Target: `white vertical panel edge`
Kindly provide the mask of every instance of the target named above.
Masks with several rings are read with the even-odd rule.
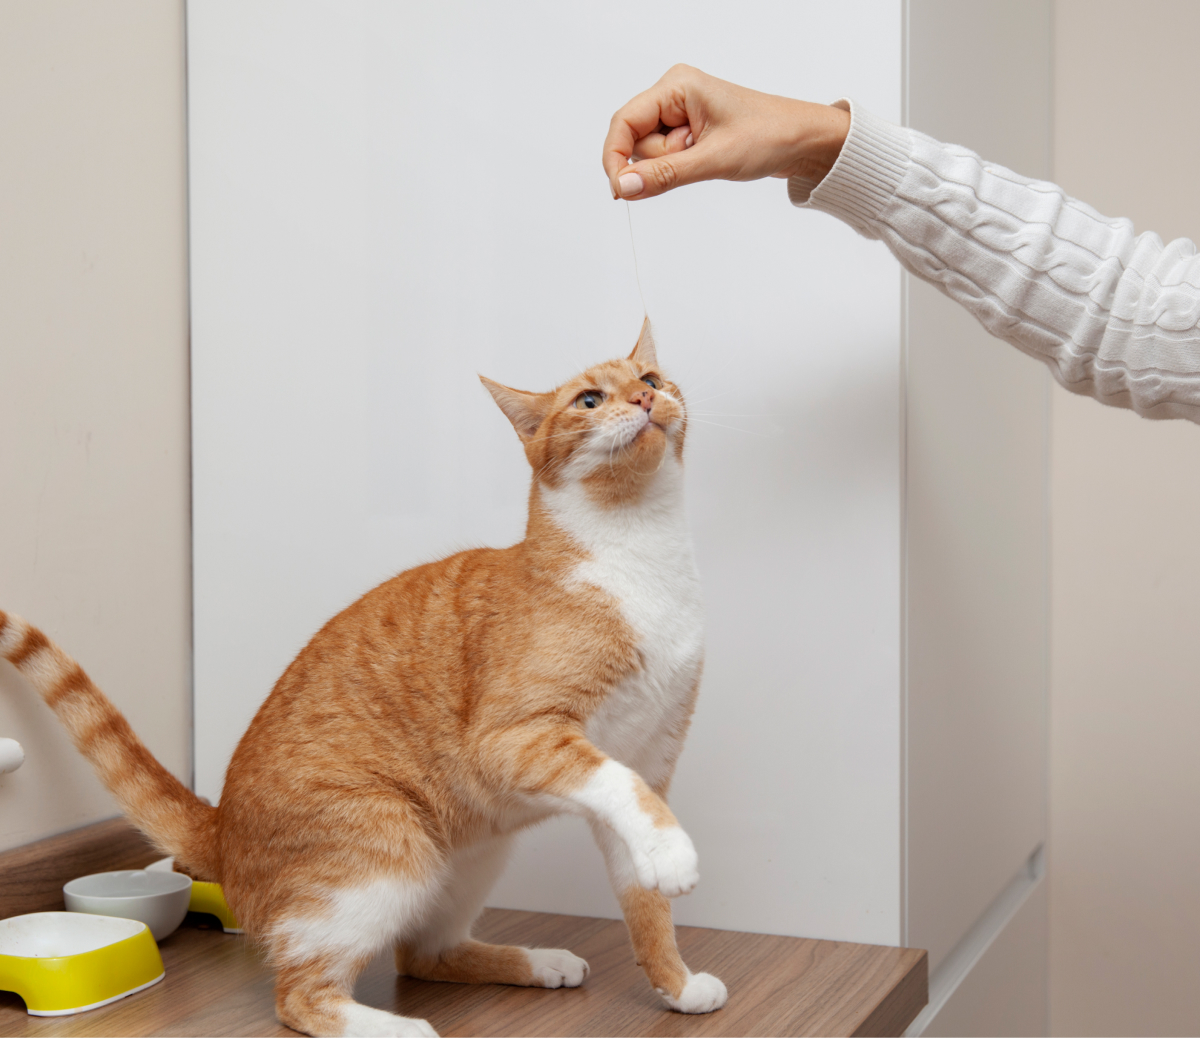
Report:
[[[900,792],[899,928],[901,945],[909,946],[909,886],[908,879],[909,857],[908,833],[909,763],[908,579],[909,554],[908,549],[908,382],[910,273],[902,269],[900,296],[900,401],[900,450],[899,454],[900,476],[900,653],[899,693],[900,699],[900,767],[899,774]],[[911,0],[901,0],[901,123],[910,126],[910,64]]]
[[[1045,874],[1045,849],[1040,845],[983,914],[946,956],[929,979],[929,1003],[905,1031],[907,1038],[922,1035],[951,997],[1042,881]]]

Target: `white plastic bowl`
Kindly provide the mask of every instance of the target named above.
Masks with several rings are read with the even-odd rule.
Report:
[[[142,870],[126,870],[93,874],[69,881],[63,888],[67,910],[71,911],[139,920],[149,927],[155,940],[162,940],[178,927],[187,913],[193,881],[180,873]]]

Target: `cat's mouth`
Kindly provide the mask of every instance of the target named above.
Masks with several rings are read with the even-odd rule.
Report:
[[[656,430],[664,434],[666,433],[666,427],[648,416],[641,426],[629,441],[631,445],[635,443],[652,430]]]
[[[664,419],[661,415],[653,417],[647,411],[642,411],[636,416],[630,416],[634,420],[619,430],[613,430],[616,434],[616,449],[622,452],[635,449],[643,449],[643,440],[660,433],[665,437],[669,436],[667,426],[671,422],[669,418]]]

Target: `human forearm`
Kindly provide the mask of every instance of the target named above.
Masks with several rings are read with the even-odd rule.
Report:
[[[945,145],[857,110],[843,151],[831,172],[817,184],[794,177],[788,184],[793,202],[830,211],[867,236],[882,239],[908,270],[933,283],[973,313],[989,331],[1048,364],[1057,380],[1069,389],[1153,417],[1183,417],[1200,421],[1200,258],[1191,242],[1181,239],[1166,246],[1153,234],[1134,235],[1130,221],[1108,219],[1046,182],[1031,181],[984,161],[966,149]]]

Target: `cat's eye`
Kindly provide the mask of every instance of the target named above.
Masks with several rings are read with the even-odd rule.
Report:
[[[657,390],[661,388],[662,382],[654,376],[650,375],[644,375],[641,380],[652,388]]]
[[[574,407],[581,409],[593,409],[599,406],[605,398],[604,393],[597,391],[585,391],[578,396],[574,401]]]

